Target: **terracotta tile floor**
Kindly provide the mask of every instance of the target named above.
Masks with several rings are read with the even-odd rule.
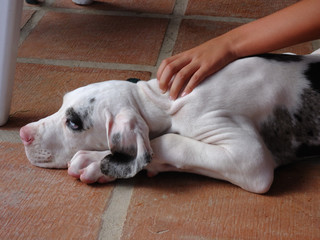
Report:
[[[186,10],[186,15],[201,15],[220,16],[229,17],[252,18],[259,18],[270,14],[280,9],[299,1],[297,0],[285,0],[281,1],[277,0],[271,0],[267,1],[263,0],[240,0],[218,0],[212,1],[192,0],[188,0],[188,6]]]
[[[274,184],[266,195],[250,194],[228,183],[190,174],[166,173],[149,179],[143,172],[132,179],[119,181],[106,185],[85,185],[69,176],[65,170],[53,170],[34,167],[27,161],[18,133],[20,126],[48,115],[59,109],[64,93],[70,90],[93,82],[134,77],[147,80],[154,76],[162,59],[173,54],[183,51],[246,22],[263,16],[297,1],[295,0],[250,1],[246,0],[176,0],[104,0],[87,7],[76,6],[69,0],[47,0],[40,6],[25,5],[21,29],[21,35],[10,121],[0,129],[0,239],[191,239],[320,239],[320,170],[319,157],[277,169]],[[311,52],[320,42],[310,42],[278,51],[292,51],[302,54]]]

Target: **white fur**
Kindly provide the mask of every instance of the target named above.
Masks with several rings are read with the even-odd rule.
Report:
[[[153,159],[145,168],[151,176],[163,171],[182,171],[195,173],[229,181],[251,192],[263,193],[269,190],[273,180],[273,171],[276,166],[272,156],[258,133],[260,124],[270,117],[275,106],[280,105],[287,108],[293,114],[300,104],[300,93],[309,85],[302,75],[306,65],[298,63],[284,63],[255,57],[242,59],[230,64],[218,73],[208,78],[190,94],[171,102],[167,94],[161,94],[156,79],[146,82],[140,81],[137,85],[121,81],[109,81],[86,86],[66,94],[61,109],[53,115],[24,127],[20,132],[34,138],[32,144],[25,144],[27,155],[32,164],[42,167],[59,168],[66,167],[69,160],[69,174],[86,182],[107,182],[115,179],[101,174],[100,162],[112,147],[112,133],[120,132],[124,137],[118,147],[137,147],[137,156],[142,156],[146,152],[153,153]],[[93,126],[81,132],[74,132],[67,127],[65,113],[68,108],[89,109],[89,100],[93,96],[95,100],[94,107],[90,115],[93,121]],[[138,170],[143,166],[136,165]]]

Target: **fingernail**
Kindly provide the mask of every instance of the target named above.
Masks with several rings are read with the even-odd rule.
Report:
[[[171,96],[169,96],[169,99],[172,101],[176,101],[174,100],[176,99]]]
[[[187,95],[188,93],[187,92],[183,92],[181,95],[181,97],[183,97]]]

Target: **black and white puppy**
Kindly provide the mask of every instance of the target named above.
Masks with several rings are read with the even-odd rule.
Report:
[[[36,166],[52,168],[69,168],[67,173],[87,183],[112,181],[117,178],[130,178],[142,169],[146,169],[151,176],[164,171],[182,171],[200,174],[228,181],[246,190],[257,193],[264,193],[269,189],[273,181],[273,172],[276,167],[304,157],[320,154],[320,55],[315,53],[310,55],[266,54],[240,59],[230,64],[217,73],[209,77],[188,95],[173,101],[159,89],[157,80],[141,81],[135,84],[123,81],[110,81],[93,84],[80,88],[68,93],[64,96],[63,105],[57,113],[21,128],[20,133],[29,161]]]

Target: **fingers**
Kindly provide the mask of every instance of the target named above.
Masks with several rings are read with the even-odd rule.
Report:
[[[163,60],[158,70],[157,74],[157,78],[159,81],[159,88],[164,92],[166,92],[169,88],[170,84],[172,84],[171,81],[176,74],[178,72],[183,68],[191,62],[188,59],[183,57],[179,57],[179,55],[178,55],[167,59]]]
[[[176,99],[180,93],[182,97],[188,94],[208,76],[218,71],[231,62],[238,58],[233,49],[233,42],[229,35],[225,35],[210,40],[196,47],[169,58],[162,61],[157,73],[160,89],[165,92],[170,89],[170,95],[171,99]]]
[[[206,67],[200,67],[192,76],[187,84],[184,89],[182,94],[181,95],[182,97],[192,92],[205,78],[213,73],[213,71],[210,71],[210,68],[207,69]]]
[[[166,66],[170,64],[170,63],[174,61],[175,57],[175,56],[168,58],[163,60],[160,65],[157,72],[157,79],[160,80],[165,68],[166,68]]]
[[[183,53],[169,58],[162,61],[157,73],[157,77],[159,82],[159,87],[163,92],[167,92],[170,88],[170,99],[176,99],[183,88],[187,83],[193,75],[199,68],[198,64],[192,61],[192,58],[188,58],[188,54]],[[191,92],[192,85],[190,85],[189,90]]]
[[[157,76],[159,83],[159,88],[164,92],[170,91],[170,97],[173,101],[178,98],[180,93],[182,97],[188,94],[206,77],[210,74],[210,65],[206,64],[207,60],[202,58],[193,48],[191,50],[184,52],[164,60],[162,62],[158,69]]]
[[[158,77],[160,89],[164,92],[170,90],[170,99],[174,100],[178,98],[180,92],[182,97],[192,92],[193,89],[209,75],[212,73],[208,70],[211,68],[205,66],[204,64],[200,65],[198,62],[194,61],[181,60],[177,58],[175,60],[167,59],[169,61],[163,61],[159,69],[159,73]]]
[[[179,94],[184,88],[188,83],[189,86],[190,82],[195,80],[192,80],[193,76],[197,71],[198,70],[198,66],[193,64],[189,64],[183,68],[177,73],[172,82],[172,84],[170,88],[170,98],[174,100],[177,99],[177,98]],[[192,83],[189,87],[189,92],[183,91],[183,93],[181,94],[185,95],[189,93],[193,90],[192,86],[194,85]]]

